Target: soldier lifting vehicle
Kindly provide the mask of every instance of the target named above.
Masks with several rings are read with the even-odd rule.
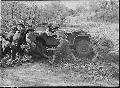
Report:
[[[41,32],[42,33],[37,33],[31,25],[31,27],[27,27],[27,30],[26,28],[23,24],[19,24],[13,28],[13,30],[9,32],[7,36],[4,36],[5,39],[10,42],[7,46],[3,52],[1,48],[0,55],[2,51],[4,55],[4,56],[9,52],[12,57],[12,59],[15,59],[16,57],[17,52],[20,58],[23,58],[24,55],[27,55],[32,57],[33,61],[39,61],[43,59],[41,58],[45,58],[42,60],[48,61],[52,64],[57,63],[61,63],[61,59],[62,57],[62,61],[66,63],[68,62],[75,61],[79,61],[82,59],[80,58],[88,59],[92,61],[95,61],[94,58],[98,57],[96,48],[94,48],[95,45],[93,44],[91,40],[92,40],[91,36],[86,32],[81,30],[80,29],[76,31],[76,30],[71,32],[67,31],[64,31],[59,29],[60,27],[59,25],[55,26],[54,27],[52,23],[49,24],[47,23],[42,23],[44,24],[40,24],[46,28],[46,30]],[[22,46],[27,46],[26,48]],[[67,59],[70,58],[70,60]],[[11,51],[12,49],[12,53]]]

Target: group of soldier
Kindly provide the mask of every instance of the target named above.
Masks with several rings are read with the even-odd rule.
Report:
[[[45,43],[38,37],[34,36],[35,31],[33,27],[30,25],[27,26],[21,23],[22,24],[13,25],[15,26],[11,27],[11,31],[7,33],[3,31],[0,32],[0,60],[2,60],[7,55],[14,60],[16,59],[18,53],[18,55],[21,60],[25,54],[30,56],[35,60],[39,59],[37,58],[41,58],[44,57],[42,58],[52,59],[52,64],[58,54],[60,54],[60,51],[64,51],[62,50],[66,48],[64,47],[67,47],[67,43],[69,43],[63,39],[64,37],[62,36],[61,38],[59,35],[59,38],[61,42],[58,46],[58,49],[57,47],[56,51],[52,57],[45,54],[44,52],[46,52],[46,48],[43,44]],[[55,31],[59,28],[59,26],[53,27],[53,24],[43,23],[42,26],[43,26],[47,29],[44,32],[49,36],[50,36],[54,35]],[[75,56],[71,54],[71,52],[70,52],[70,55]],[[70,49],[66,50],[68,51]],[[66,52],[68,53],[69,53],[69,52]]]
[[[12,54],[12,58],[15,59],[16,53],[16,52],[20,52],[18,53],[22,55],[22,51],[21,53],[22,48],[19,46],[24,43],[25,43],[25,40],[22,40],[21,42],[22,37],[24,39],[21,35],[24,34],[25,30],[26,32],[25,27],[23,24],[18,24],[13,26],[12,25],[10,32],[8,32],[8,33],[3,30],[2,30],[0,34],[1,38],[1,42],[0,40],[1,44],[1,49],[0,47],[1,51],[0,53],[1,55],[1,59],[4,58],[8,53],[11,57]]]
[[[36,46],[38,46],[39,48],[39,52],[40,50],[40,46],[41,48],[42,47],[40,43],[38,45],[38,42],[35,42],[37,41],[33,38],[34,39],[33,41],[31,37],[30,37],[33,32],[34,34],[34,28],[30,25],[27,26],[21,23],[13,26],[12,25],[10,32],[8,32],[8,33],[3,30],[0,30],[0,60],[1,60],[8,55],[13,59],[11,60],[15,60],[16,58],[17,52],[18,54],[18,55],[21,59],[27,52],[27,54],[31,54],[29,53],[33,54],[35,50],[35,47],[37,50]],[[30,48],[28,53],[27,51],[26,51],[24,46],[28,46],[28,44]],[[43,54],[43,56],[47,57],[48,56]],[[48,27],[50,28],[50,24]],[[32,52],[29,51],[33,50],[32,51]],[[44,23],[43,25],[45,25]]]

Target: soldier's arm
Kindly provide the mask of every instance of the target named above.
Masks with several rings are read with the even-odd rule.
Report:
[[[65,49],[66,45],[67,45],[67,41],[63,40],[62,39],[60,43],[55,51],[55,53],[59,53],[60,52],[64,49]]]
[[[9,37],[8,39],[5,35],[1,36],[7,41],[10,41]]]

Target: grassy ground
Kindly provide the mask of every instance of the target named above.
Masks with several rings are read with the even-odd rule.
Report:
[[[101,80],[96,79],[96,81],[94,80],[93,82],[93,78],[86,74],[81,74],[78,72],[76,72],[76,73],[71,70],[69,70],[66,68],[62,68],[62,70],[59,68],[53,68],[48,66],[48,65],[41,64],[35,63],[37,64],[26,65],[22,66],[12,69],[9,68],[9,69],[4,70],[4,76],[1,81],[1,85],[0,86],[118,86],[118,81],[112,80],[112,83],[111,81],[107,81],[102,79]]]

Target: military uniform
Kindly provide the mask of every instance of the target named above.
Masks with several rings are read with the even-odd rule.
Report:
[[[7,36],[7,37],[9,40],[11,44],[13,40],[14,32],[13,31],[10,31]]]
[[[37,38],[36,34],[35,36],[33,32],[31,32],[27,34],[27,38],[26,38],[28,45],[29,43],[30,48],[28,54],[32,56],[34,60],[38,60],[38,59],[43,57],[44,58],[50,58],[45,54],[46,52],[46,48],[47,47],[43,46],[43,43],[40,37],[38,36]],[[41,41],[40,42],[40,40],[41,40]]]
[[[2,57],[1,58],[2,54],[2,37],[0,32],[0,61]]]
[[[16,32],[13,37],[13,41],[16,42],[17,42],[17,41],[20,37],[21,33],[20,35],[20,31],[16,31]]]
[[[21,46],[18,44],[18,40],[20,36],[20,32],[18,31],[17,30],[13,37],[12,48],[12,58],[15,59],[16,58],[16,54],[19,50],[23,50],[19,47]]]
[[[21,59],[24,54],[24,52],[22,48],[21,47],[21,46],[26,39],[22,38],[25,36],[23,32],[26,30],[22,27],[22,25],[21,25],[17,27],[19,28],[18,29],[14,35],[13,38],[12,45],[13,43],[12,48],[12,58],[15,59],[16,57],[16,55],[17,51],[20,57]],[[23,34],[22,35],[22,33],[23,33]]]
[[[6,37],[7,37],[7,39],[11,44],[13,40],[13,37],[16,31],[17,31],[17,27],[15,26],[11,28],[13,29],[8,33]]]
[[[3,37],[2,38],[1,44],[3,45],[1,45],[2,49],[2,55],[1,56],[3,57],[7,54],[11,55],[9,54],[11,54],[10,41],[8,41],[8,40],[5,36]]]
[[[8,45],[9,45],[9,41],[6,41],[7,37],[6,39],[5,31],[4,33],[1,29],[0,34],[0,56],[2,57],[4,53],[3,52]]]

